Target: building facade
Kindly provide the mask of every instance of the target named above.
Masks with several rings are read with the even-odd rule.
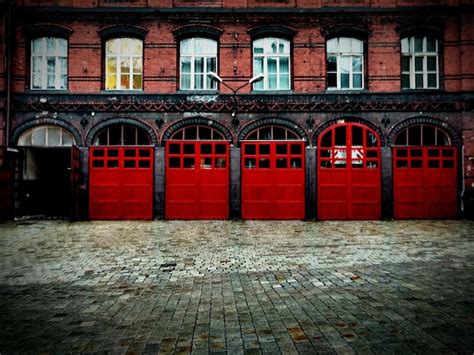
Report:
[[[96,219],[332,219],[443,218],[472,217],[474,209],[474,111],[474,1],[468,0],[44,0],[21,0],[3,4],[3,33],[1,130],[3,215],[60,215]]]

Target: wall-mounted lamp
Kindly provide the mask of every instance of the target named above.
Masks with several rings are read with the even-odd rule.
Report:
[[[165,122],[166,121],[161,118],[159,118],[155,120],[155,123],[158,128],[161,129],[162,125],[163,126]]]
[[[384,116],[381,121],[381,122],[384,126],[386,129],[390,123],[390,119],[388,117]]]
[[[86,116],[86,114],[84,114],[80,122],[80,124],[83,130],[84,129],[85,129],[89,123],[89,121]]]

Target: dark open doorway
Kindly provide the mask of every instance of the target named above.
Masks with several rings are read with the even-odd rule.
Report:
[[[23,216],[28,215],[42,215],[50,217],[66,217],[70,215],[71,197],[71,147],[63,147],[47,148],[29,147],[23,148],[24,156],[22,174],[19,189],[19,205],[18,213]]]

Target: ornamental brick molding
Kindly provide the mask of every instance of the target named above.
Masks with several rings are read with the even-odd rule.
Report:
[[[153,145],[158,145],[158,141],[157,137],[153,128],[142,122],[134,119],[126,118],[114,118],[112,119],[104,120],[94,126],[87,132],[86,137],[86,145],[91,147],[93,140],[99,132],[109,126],[117,124],[125,124],[136,127],[140,128],[145,131],[148,135]]]
[[[228,140],[232,142],[233,140],[233,136],[230,129],[218,122],[214,120],[203,117],[194,117],[192,118],[188,118],[172,122],[169,126],[165,128],[162,136],[161,141],[169,140],[172,135],[181,128],[189,126],[195,126],[197,125],[211,127],[217,130]]]
[[[50,36],[65,38],[69,38],[73,32],[71,28],[64,26],[60,26],[55,24],[43,23],[28,25],[23,28],[23,31],[26,37],[31,38]]]
[[[60,127],[65,129],[73,135],[76,145],[82,146],[82,138],[80,132],[69,122],[54,118],[35,118],[22,123],[14,129],[11,133],[11,141],[16,143],[23,132],[24,132],[30,128],[38,126],[47,125],[52,125]]]
[[[446,122],[430,117],[414,117],[403,120],[392,128],[388,134],[388,143],[393,146],[395,139],[399,132],[408,127],[413,125],[426,124],[433,126],[438,127],[447,132],[450,137],[452,141],[453,145],[459,146],[463,143],[461,137],[455,129],[451,125]]]
[[[274,126],[281,126],[290,129],[298,134],[300,139],[302,139],[308,142],[308,137],[306,131],[299,125],[293,121],[288,119],[275,117],[276,118],[270,118],[258,119],[249,123],[243,127],[240,131],[238,135],[239,142],[246,139],[249,133],[256,129],[260,127],[273,125]]]
[[[380,141],[380,146],[385,148],[386,144],[386,137],[378,126],[373,123],[369,121],[359,117],[347,116],[343,116],[333,120],[327,121],[317,127],[312,137],[313,146],[317,146],[317,142],[319,137],[325,130],[334,125],[342,121],[358,123],[366,126],[370,128],[376,132],[379,137]]]
[[[71,95],[64,97],[52,95],[46,99],[35,95],[27,95],[13,100],[12,107],[13,111],[32,112],[44,111],[57,112],[88,112],[92,111],[101,112],[206,112],[228,113],[234,111],[246,113],[279,112],[387,112],[395,111],[430,112],[439,112],[462,111],[469,107],[469,97],[452,97],[447,95],[415,97],[417,95],[397,95],[384,97],[368,95],[338,96],[337,94],[305,95],[256,95],[252,97],[238,96],[236,107],[233,101],[231,95],[218,95],[212,100],[193,100],[185,95],[143,95],[131,96],[125,95],[119,98],[102,95],[89,96]]]

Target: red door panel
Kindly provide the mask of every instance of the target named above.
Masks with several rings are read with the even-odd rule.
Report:
[[[394,214],[397,219],[453,218],[457,216],[457,163],[455,147],[397,147],[393,149],[394,191]]]
[[[229,215],[229,143],[220,141],[175,141],[171,140],[166,143],[166,155],[167,159],[166,170],[166,193],[165,218],[170,219],[228,219]]]
[[[90,175],[89,198],[89,214],[91,219],[151,219],[153,215],[153,148],[149,147],[90,147]]]
[[[242,142],[242,219],[304,219],[305,213],[305,154],[304,142],[272,141],[268,142]]]
[[[363,125],[355,123],[342,123],[332,126],[322,133],[318,141],[318,218],[322,220],[371,219],[381,219],[381,190],[380,155],[380,145],[378,136],[373,130]]]

